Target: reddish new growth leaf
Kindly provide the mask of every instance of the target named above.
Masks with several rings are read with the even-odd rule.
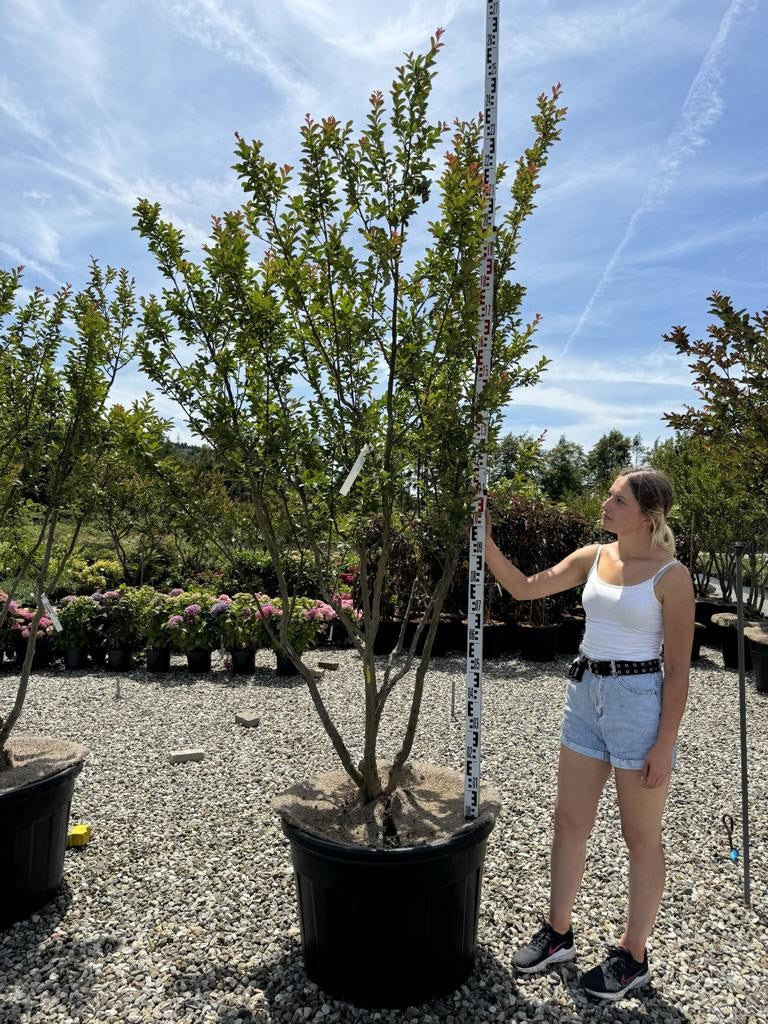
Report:
[[[370,98],[370,102],[373,107],[378,107],[382,105],[384,101],[382,91],[377,90],[372,93]]]

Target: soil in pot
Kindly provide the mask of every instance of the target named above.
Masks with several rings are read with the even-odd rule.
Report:
[[[329,994],[362,1006],[406,1007],[451,992],[467,978],[474,964],[482,869],[487,838],[499,811],[498,792],[484,788],[478,820],[464,821],[463,775],[436,766],[410,763],[386,810],[381,801],[361,808],[354,786],[344,772],[324,773],[277,796],[272,804],[283,818],[283,827],[290,840],[295,873],[305,966],[308,976]],[[396,949],[397,968],[385,969]],[[400,846],[385,847],[396,835]]]
[[[251,649],[237,649],[231,651],[232,672],[235,674],[249,675],[255,673],[255,651]]]
[[[147,670],[151,672],[166,672],[170,671],[170,662],[171,652],[169,647],[163,648],[148,648],[146,652],[146,660]]]
[[[211,650],[205,649],[198,649],[187,652],[187,662],[189,671],[196,673],[206,673],[211,671]]]
[[[4,896],[0,904],[0,929],[27,917],[53,897],[61,885],[72,795],[76,778],[88,753],[87,748],[75,743],[50,737],[26,736],[18,738],[12,736],[7,745],[13,759],[13,767],[0,771],[0,877],[3,881]]]
[[[520,654],[523,659],[538,662],[553,661],[558,652],[559,624],[542,626],[525,623],[517,623]]]
[[[66,648],[63,653],[63,657],[65,669],[70,670],[80,670],[86,668],[88,663],[88,649],[83,647]]]

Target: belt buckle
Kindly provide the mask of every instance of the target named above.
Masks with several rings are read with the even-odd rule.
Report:
[[[616,666],[616,662],[615,658],[610,660],[611,669],[611,673],[612,677],[616,677],[617,675]]]

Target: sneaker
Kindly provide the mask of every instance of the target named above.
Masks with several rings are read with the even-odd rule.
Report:
[[[600,964],[582,975],[581,982],[583,988],[588,994],[605,1000],[614,1001],[621,999],[629,991],[643,986],[650,981],[650,973],[646,951],[642,962],[636,962],[628,950],[619,946],[608,946],[608,957]]]
[[[573,932],[570,926],[566,933],[558,933],[552,928],[542,914],[541,919],[541,926],[527,945],[514,953],[512,960],[514,967],[522,973],[533,973],[543,970],[551,964],[575,960],[576,954],[573,938]]]

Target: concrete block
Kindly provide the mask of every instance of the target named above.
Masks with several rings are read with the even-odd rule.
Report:
[[[202,761],[205,755],[204,749],[191,748],[189,749],[181,749],[168,752],[170,763],[182,763],[190,761]]]
[[[260,723],[260,719],[254,709],[244,709],[235,714],[235,723],[246,727],[257,727]]]

